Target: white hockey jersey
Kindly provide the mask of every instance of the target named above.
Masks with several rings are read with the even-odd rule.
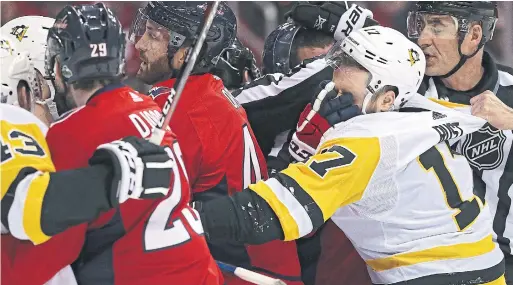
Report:
[[[447,108],[420,96],[410,101],[416,107],[424,107],[435,111],[411,113],[386,112],[359,116],[336,126],[325,134],[317,153],[304,163],[293,164],[273,178],[249,187],[267,201],[279,218],[286,240],[296,239],[309,233],[330,217],[346,234],[368,265],[372,281],[377,284],[453,284],[458,280],[480,280],[473,284],[487,284],[492,281],[503,282],[503,256],[497,245],[492,241],[492,221],[489,211],[473,193],[472,175],[471,170],[465,158],[452,152],[445,141],[460,138],[481,128],[486,122],[482,119]]]

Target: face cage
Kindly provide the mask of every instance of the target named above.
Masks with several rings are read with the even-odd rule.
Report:
[[[130,42],[137,44],[141,37],[143,37],[146,32],[146,25],[147,21],[151,21],[153,25],[157,26],[157,32],[166,32],[169,36],[169,46],[175,53],[182,45],[187,38],[188,37],[180,33],[170,30],[153,21],[145,14],[144,9],[138,9],[138,13],[131,26],[128,37]],[[152,37],[151,35],[148,36]]]
[[[264,63],[264,73],[280,73],[287,74],[291,69],[290,62],[291,50],[293,41],[300,27],[296,26],[291,23],[282,26],[277,30],[273,31],[268,37],[273,36],[274,38],[269,41],[267,39],[264,48],[264,53],[263,57]]]

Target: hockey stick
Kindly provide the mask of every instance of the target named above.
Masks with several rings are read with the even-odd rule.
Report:
[[[266,276],[246,269],[218,261],[215,261],[221,270],[232,273],[242,279],[251,283],[259,285],[287,285],[283,281]]]
[[[187,80],[195,64],[214,18],[220,1],[214,1],[211,5],[210,3],[204,14],[208,15],[201,25],[202,28],[198,36],[194,39],[192,52],[188,53],[184,63],[181,68],[177,76],[177,79],[167,99],[162,111],[162,116],[152,134],[149,141],[159,146],[165,134],[165,130],[169,123],[179,100]]]

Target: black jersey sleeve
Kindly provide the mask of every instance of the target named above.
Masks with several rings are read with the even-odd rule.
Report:
[[[219,198],[201,203],[195,202],[194,206],[199,212],[208,241],[230,240],[248,244],[262,244],[273,240],[285,238],[278,218],[267,202],[261,197],[253,191],[249,189],[245,189],[232,195]]]
[[[311,59],[306,60],[296,67],[288,74],[269,74],[259,78],[243,88],[232,92],[241,105],[243,106],[247,114],[249,122],[253,130],[258,143],[265,155],[268,154],[273,146],[275,137],[282,132],[291,129],[295,129],[299,116],[305,107],[311,100],[320,83],[324,80],[331,80],[333,71],[323,58],[316,57]]]
[[[92,221],[99,216],[102,211],[106,211],[112,208],[109,198],[112,184],[112,176],[110,167],[102,165],[96,165],[90,167],[66,171],[55,172],[50,174],[50,179],[46,193],[42,204],[41,227],[46,234],[51,236],[63,231],[70,227],[86,222]]]

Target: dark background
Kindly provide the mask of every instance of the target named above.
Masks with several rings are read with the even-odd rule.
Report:
[[[289,10],[293,3],[292,1],[263,1],[241,2],[233,1],[228,3],[234,11],[238,20],[238,35],[240,40],[254,52],[258,64],[261,65],[261,55],[265,38],[272,30],[285,21],[283,17],[284,13]],[[499,19],[493,40],[486,47],[498,62],[513,67],[513,1],[499,2]],[[406,18],[408,9],[414,2],[401,1],[389,2],[367,1],[369,2],[350,2],[349,4],[356,3],[372,10],[375,19],[385,26],[391,27],[405,33],[406,29]],[[63,6],[71,2],[50,1],[32,2],[1,1],[1,25],[18,16],[35,15],[54,17]],[[127,33],[132,20],[135,16],[138,8],[144,7],[147,2],[138,2],[124,1],[120,2],[104,1],[104,3],[116,13]],[[131,43],[127,45],[127,68],[128,74],[133,74],[137,71],[139,64],[136,51]],[[76,1],[75,3],[95,3],[90,1]]]

